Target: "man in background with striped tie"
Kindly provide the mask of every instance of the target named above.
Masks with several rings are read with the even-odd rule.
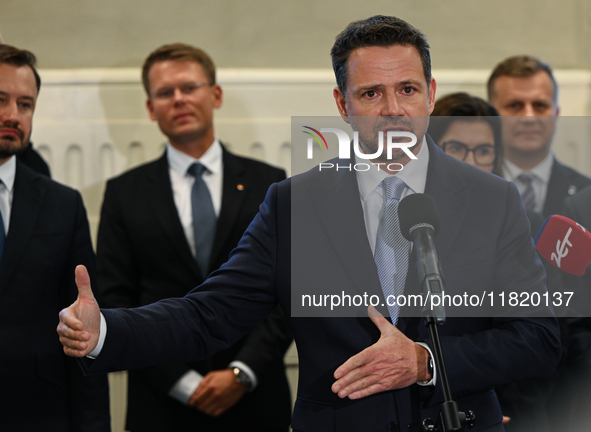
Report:
[[[550,66],[541,60],[531,56],[521,55],[507,58],[496,66],[488,80],[488,98],[502,116],[506,116],[503,121],[504,178],[516,184],[521,194],[524,205],[528,211],[539,213],[545,218],[551,215],[562,213],[564,200],[591,183],[591,179],[560,163],[551,151],[551,147],[559,113],[558,98],[558,86]],[[577,381],[578,377],[573,377],[569,359],[576,356],[572,348],[572,328],[579,320],[568,318],[559,318],[563,355],[556,372],[549,378],[516,382],[497,389],[504,414],[512,418],[505,428],[510,432],[550,431],[559,429],[566,430],[565,416],[569,403],[569,394],[574,387],[569,387],[568,383]],[[549,291],[573,291],[562,286],[559,273],[553,283],[548,285]],[[531,220],[533,237],[539,227]],[[550,265],[548,275],[553,270]]]
[[[525,207],[540,213],[545,217],[561,212],[564,199],[591,183],[591,179],[560,163],[550,151],[559,110],[558,101],[558,87],[550,66],[535,57],[523,55],[508,58],[497,65],[488,80],[488,99],[498,111],[501,116],[513,116],[515,119],[503,119],[503,147],[505,159],[503,169],[503,177],[515,183],[520,191]]]

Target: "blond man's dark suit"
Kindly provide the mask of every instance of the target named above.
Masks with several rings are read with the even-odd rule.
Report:
[[[290,393],[284,370],[283,356],[292,339],[283,315],[278,309],[262,325],[228,349],[200,362],[177,364],[130,371],[127,422],[127,429],[133,431],[244,431],[287,430],[291,414]],[[186,239],[173,198],[167,158],[165,154],[157,160],[132,170],[108,182],[103,203],[97,248],[100,288],[106,307],[133,307],[146,305],[164,298],[185,296],[193,287],[203,282],[203,277]],[[285,178],[284,171],[263,163],[233,155],[223,149],[223,180],[222,203],[217,225],[217,230],[208,273],[220,267],[227,259],[230,252],[237,244],[246,228],[256,214],[269,186]],[[210,371],[224,369],[234,360],[242,361],[253,370],[259,381],[257,388],[243,397],[235,406],[216,419],[182,404],[168,395],[170,388],[191,368],[204,375]]]

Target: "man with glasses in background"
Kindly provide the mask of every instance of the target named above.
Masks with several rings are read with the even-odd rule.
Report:
[[[150,54],[143,65],[142,80],[146,92],[149,115],[168,139],[165,154],[157,160],[134,169],[108,182],[102,208],[97,247],[100,291],[106,307],[138,307],[169,297],[182,297],[224,263],[257,212],[269,186],[285,178],[284,171],[256,161],[236,156],[226,150],[214,134],[213,112],[222,105],[222,88],[216,83],[215,66],[206,52],[193,46],[178,43],[160,47]],[[229,348],[203,361],[147,368],[129,372],[127,430],[134,432],[173,430],[178,431],[286,431],[290,422],[291,409],[289,389],[283,363],[284,354],[292,339],[283,315],[277,308],[264,323]]]

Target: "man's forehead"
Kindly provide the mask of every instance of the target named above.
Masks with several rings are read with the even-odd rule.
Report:
[[[37,92],[37,85],[33,71],[28,65],[20,66],[15,66],[8,64],[0,63],[0,92],[14,95],[20,97],[29,97],[36,100]]]
[[[523,77],[519,76],[503,75],[498,77],[495,83],[495,89],[497,97],[512,98],[517,98],[527,95],[541,97],[554,97],[554,84],[550,76],[545,71],[539,71],[532,75]]]
[[[396,76],[401,82],[404,81],[425,83],[425,79],[422,64],[419,53],[414,46],[394,45],[384,47],[380,46],[363,47],[354,49],[351,53],[348,59],[348,73],[349,77],[370,77],[374,75],[378,77],[381,75]]]
[[[176,60],[164,60],[156,62],[151,66],[148,75],[153,79],[155,74],[160,78],[169,78],[176,74],[199,75],[205,75],[202,65],[198,62],[194,60]]]

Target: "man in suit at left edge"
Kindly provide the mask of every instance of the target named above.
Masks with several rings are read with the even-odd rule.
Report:
[[[29,142],[33,115],[40,86],[40,79],[35,69],[36,58],[31,52],[0,44],[0,353],[0,429],[10,431],[110,431],[109,398],[106,374],[84,378],[78,365],[64,355],[60,345],[55,343],[52,336],[56,312],[76,298],[76,287],[70,275],[77,262],[84,261],[88,266],[92,277],[95,273],[95,261],[86,214],[80,194],[33,171],[17,160],[16,155],[25,150]]]

